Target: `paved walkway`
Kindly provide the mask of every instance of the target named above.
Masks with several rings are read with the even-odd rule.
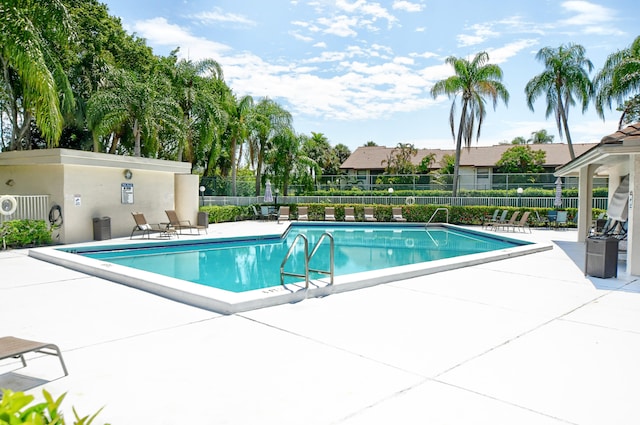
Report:
[[[523,239],[554,241],[554,250],[345,293],[229,316],[219,315],[27,257],[26,251],[0,251],[0,334],[57,343],[63,351],[70,375],[64,377],[56,357],[34,356],[23,369],[19,361],[0,361],[0,387],[34,387],[28,392],[40,395],[42,387],[56,395],[68,392],[63,406],[87,415],[105,406],[96,423],[127,424],[334,424],[343,425],[398,424],[598,424],[640,424],[640,282],[621,268],[618,279],[599,279],[583,276],[584,245],[576,243],[576,231],[535,231]],[[212,224],[210,234],[272,232],[277,223]]]

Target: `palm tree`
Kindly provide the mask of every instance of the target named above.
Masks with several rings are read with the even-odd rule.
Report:
[[[250,114],[248,126],[249,130],[248,144],[250,161],[254,167],[256,176],[255,188],[256,196],[260,196],[262,184],[262,175],[266,152],[271,146],[274,138],[292,126],[292,118],[290,113],[283,108],[276,102],[267,98],[263,98],[254,106]]]
[[[33,118],[49,146],[57,146],[64,123],[62,111],[73,109],[73,97],[67,77],[62,71],[55,52],[68,44],[71,31],[71,21],[66,9],[60,0],[52,0],[45,2],[34,0],[26,0],[18,2],[0,1],[0,96],[6,100],[2,102],[3,109],[13,127],[8,149],[20,149],[24,146],[30,146],[30,130]]]
[[[638,99],[631,101],[628,97],[634,98],[640,93],[640,35],[633,42],[629,48],[614,53],[608,56],[603,67],[595,77],[593,82],[596,93],[595,100],[596,109],[600,117],[604,118],[604,107],[606,106],[611,109],[612,101],[616,101],[620,106],[624,103],[623,113],[620,119],[619,126],[620,129],[625,121],[625,116],[635,108],[637,108]]]
[[[224,139],[223,143],[228,151],[228,157],[230,162],[232,186],[232,196],[236,196],[237,192],[237,154],[238,146],[244,142],[248,135],[248,118],[253,105],[253,98],[248,95],[244,96],[239,99],[229,90],[226,94],[223,104],[223,108],[228,118],[227,126],[223,134]]]
[[[567,44],[556,48],[544,47],[536,54],[536,59],[543,62],[545,66],[545,71],[530,80],[525,87],[528,107],[534,112],[534,102],[540,95],[545,94],[547,106],[546,113],[547,118],[554,112],[557,126],[561,139],[565,134],[571,158],[575,159],[575,155],[569,130],[568,123],[569,107],[576,104],[575,95],[582,104],[582,111],[585,112],[593,93],[593,86],[588,74],[593,68],[591,61],[585,57],[585,50],[583,46],[575,44]]]
[[[145,150],[146,156],[154,156],[157,149],[158,136],[161,132],[174,134],[178,139],[181,132],[181,112],[180,108],[169,95],[165,88],[169,86],[166,81],[158,81],[159,75],[144,79],[133,72],[116,69],[111,69],[106,79],[107,84],[93,94],[88,103],[87,116],[88,127],[93,132],[96,143],[94,150],[98,152],[97,139],[102,136],[111,136],[113,143],[118,143],[118,135],[131,134],[133,141],[133,154],[138,157],[142,156],[142,138],[146,141]]]
[[[527,140],[527,143],[536,144],[542,144],[553,143],[554,137],[553,135],[548,134],[548,132],[544,129],[540,129],[542,130],[536,131],[531,133],[531,138]]]
[[[220,90],[219,86],[224,84],[222,69],[219,63],[211,59],[205,59],[197,62],[181,60],[168,70],[173,88],[173,95],[182,110],[182,125],[185,130],[184,136],[179,143],[176,159],[181,162],[184,158],[194,165],[201,159],[197,153],[199,147],[206,149],[214,142],[217,129],[225,124],[226,116],[221,106]],[[171,55],[171,59],[175,60],[176,50]]]
[[[480,52],[470,61],[464,58],[448,57],[445,62],[454,68],[455,75],[435,83],[431,90],[431,94],[435,98],[439,95],[446,94],[453,99],[449,117],[452,135],[456,143],[456,148],[452,194],[457,197],[461,148],[463,139],[466,147],[470,147],[474,132],[476,132],[476,140],[479,138],[482,124],[486,115],[485,97],[490,97],[495,111],[498,99],[504,100],[505,105],[508,104],[509,94],[502,82],[502,69],[497,65],[488,63],[489,57],[486,52]],[[461,112],[456,136],[454,121],[457,101],[460,97],[461,107]]]

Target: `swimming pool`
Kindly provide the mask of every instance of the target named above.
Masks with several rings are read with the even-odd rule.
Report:
[[[528,253],[551,248],[493,234],[446,225],[367,223],[311,223],[293,223],[283,234],[268,234],[231,238],[175,240],[158,243],[137,241],[105,245],[90,244],[32,250],[29,255],[194,305],[227,314],[349,290]],[[310,251],[324,232],[329,232],[335,240],[335,278],[332,286],[326,276],[310,274],[311,285],[306,289],[300,278],[286,277],[284,286],[280,284],[280,265],[297,235],[302,234],[308,239]],[[298,272],[305,266],[302,245],[298,237],[285,271]],[[315,269],[329,270],[329,243],[323,243],[309,265]]]

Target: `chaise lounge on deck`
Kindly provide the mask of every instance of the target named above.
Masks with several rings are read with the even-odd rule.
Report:
[[[24,354],[32,352],[50,355],[54,355],[58,357],[65,375],[67,376],[68,372],[61,353],[57,345],[50,343],[46,343],[22,339],[10,336],[5,337],[0,337],[0,360],[8,358],[20,358],[24,367],[27,366]]]

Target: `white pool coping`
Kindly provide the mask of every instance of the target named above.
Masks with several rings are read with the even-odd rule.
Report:
[[[360,289],[391,282],[525,255],[553,249],[552,243],[531,243],[522,241],[525,245],[487,252],[456,257],[334,277],[334,283],[330,284],[328,279],[315,279],[310,282],[309,288],[305,288],[302,282],[238,293],[228,291],[90,258],[49,247],[29,250],[29,256],[51,263],[152,293],[169,299],[222,314],[231,314],[284,304],[299,302],[308,298],[324,297],[331,294]],[[507,240],[518,239],[491,232],[472,230],[448,224],[438,224],[439,227],[449,227],[469,233],[479,233]],[[95,245],[91,244],[66,245],[64,249],[70,249]],[[122,244],[123,240],[101,241],[100,246],[117,243]],[[198,239],[198,243],[219,237],[211,237]],[[140,243],[138,238],[130,243]],[[265,235],[251,235],[257,237],[265,237]]]

